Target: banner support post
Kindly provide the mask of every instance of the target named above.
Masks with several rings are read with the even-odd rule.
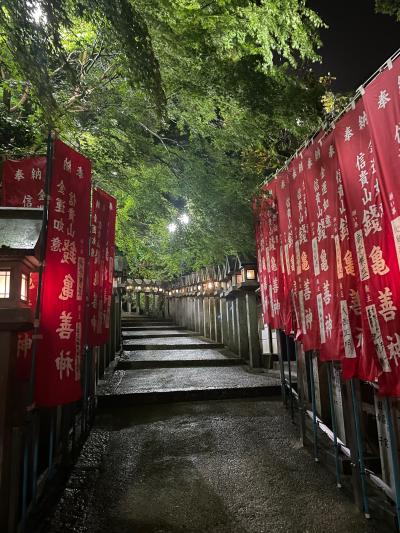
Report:
[[[280,367],[281,383],[282,401],[285,406],[287,405],[286,388],[286,382],[284,370],[283,354],[284,348],[284,339],[285,333],[280,329],[277,330],[278,349],[279,367]],[[286,347],[286,340],[285,345]]]
[[[291,365],[291,345],[290,340],[291,340],[289,335],[287,335],[286,338],[286,357],[288,365],[288,371],[289,391],[290,403],[291,417],[293,423],[294,421],[294,406],[293,393],[292,386]]]
[[[350,382],[351,388],[352,403],[356,437],[357,457],[357,461],[359,466],[360,472],[361,487],[362,493],[363,503],[363,507],[365,518],[370,519],[369,507],[366,483],[366,476],[364,458],[364,453],[362,441],[362,437],[360,423],[358,400],[355,388],[354,378],[351,378]]]
[[[395,489],[395,500],[397,520],[397,528],[400,528],[400,484],[399,469],[397,449],[398,449],[398,444],[396,435],[393,424],[392,410],[389,398],[385,397],[383,402],[384,404],[385,415],[387,420],[389,433],[392,461],[393,474]]]
[[[314,378],[313,361],[313,356],[316,351],[312,351],[309,355],[310,384],[311,392],[312,405],[313,425],[313,436],[314,454],[314,458],[315,462],[319,462],[318,453],[317,430],[318,432],[317,419],[316,405],[315,386]]]
[[[341,481],[340,471],[339,456],[339,448],[337,438],[337,429],[336,416],[334,408],[333,390],[332,381],[333,362],[329,361],[327,366],[328,382],[329,401],[330,405],[330,411],[332,423],[332,427],[334,443],[335,455],[335,464],[336,472],[337,488],[342,488]]]
[[[34,318],[34,331],[32,343],[31,371],[30,375],[29,394],[29,405],[32,406],[34,399],[36,368],[37,338],[39,331],[39,324],[41,309],[41,302],[43,279],[44,262],[45,258],[47,238],[48,209],[49,205],[50,186],[52,177],[52,171],[54,147],[54,132],[49,131],[47,142],[46,165],[45,188],[45,200],[43,209],[42,228],[39,257],[40,264],[39,269],[37,298],[36,302]]]

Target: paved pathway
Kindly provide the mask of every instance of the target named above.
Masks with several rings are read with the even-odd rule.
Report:
[[[123,362],[177,361],[182,365],[197,364],[201,361],[222,361],[233,358],[229,351],[203,348],[199,351],[179,349],[131,351],[124,354],[108,381],[100,387],[100,407],[96,422],[54,515],[43,526],[46,533],[76,532],[85,533],[312,533],[387,533],[385,527],[372,521],[366,522],[348,497],[336,489],[334,477],[313,460],[312,456],[299,445],[299,429],[291,423],[289,415],[277,398],[248,398],[254,390],[277,390],[279,381],[262,373],[249,373],[238,359],[235,366],[159,368],[126,370],[120,366]],[[228,391],[229,399],[215,401],[215,391]],[[183,401],[191,391],[196,391],[190,402]],[[121,408],[116,408],[115,399],[120,399]],[[180,392],[184,395],[179,397],[170,396]]]

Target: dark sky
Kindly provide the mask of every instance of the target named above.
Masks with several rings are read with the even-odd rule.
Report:
[[[374,0],[309,0],[306,4],[319,14],[329,28],[321,31],[321,39],[324,47],[320,50],[323,60],[323,64],[314,66],[317,74],[325,74],[329,72],[337,78],[333,86],[334,90],[353,92],[400,47],[400,26],[395,17],[379,14],[375,14],[374,8],[375,4]]]

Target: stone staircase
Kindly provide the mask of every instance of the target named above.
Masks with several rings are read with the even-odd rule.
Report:
[[[239,358],[220,343],[211,341],[194,332],[177,326],[170,321],[140,316],[129,316],[122,319],[122,353],[98,387],[98,407],[126,406],[139,404],[232,398],[238,398],[279,395],[280,391],[280,382],[278,376],[269,376],[265,371],[252,371]]]

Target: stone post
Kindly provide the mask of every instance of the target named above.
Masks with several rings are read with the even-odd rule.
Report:
[[[203,301],[203,297],[201,296],[199,296],[197,300],[198,300],[198,305],[199,325],[199,330],[198,330],[201,335],[204,335],[204,314]]]
[[[227,299],[228,321],[228,346],[231,351],[238,354],[237,334],[236,311],[236,307],[235,302],[232,297]]]
[[[149,315],[150,304],[149,295],[150,294],[146,293],[144,295],[144,311],[145,315]]]
[[[219,301],[220,315],[220,322],[221,326],[220,330],[221,332],[221,336],[220,340],[223,344],[228,346],[229,344],[228,316],[227,301],[226,297],[221,297]]]
[[[209,298],[207,297],[203,297],[203,307],[204,321],[203,332],[203,336],[207,338],[209,337],[210,318],[209,309]]]
[[[215,298],[216,297],[212,296],[209,299],[209,321],[210,325],[209,332],[209,338],[212,340],[216,340],[216,326],[215,321],[216,311],[215,302]]]
[[[235,299],[236,316],[237,330],[237,352],[239,356],[243,359],[247,361],[249,360],[249,349],[247,327],[247,321],[246,304],[245,295],[240,291],[237,295]]]
[[[249,359],[250,367],[255,368],[260,367],[261,359],[260,341],[258,329],[257,298],[255,292],[246,292],[245,296],[246,304],[247,330],[248,341]]]

